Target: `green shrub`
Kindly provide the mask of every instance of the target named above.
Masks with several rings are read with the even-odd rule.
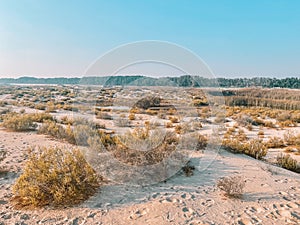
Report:
[[[91,166],[87,163],[79,150],[72,150],[62,149],[55,147],[50,147],[48,148],[39,148],[36,150],[31,149],[31,153],[27,162],[23,173],[16,181],[13,187],[13,192],[14,196],[12,200],[17,208],[21,208],[40,207],[48,205],[53,207],[68,206],[80,203],[92,195],[97,191],[101,177],[97,176]]]

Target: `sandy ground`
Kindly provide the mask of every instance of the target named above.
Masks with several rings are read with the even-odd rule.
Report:
[[[300,224],[300,175],[253,159],[244,155],[235,155],[222,150],[216,151],[207,149],[203,154],[199,153],[194,155],[190,162],[196,167],[193,176],[187,178],[184,174],[179,173],[164,182],[144,187],[135,187],[110,183],[102,187],[97,194],[81,205],[76,207],[59,210],[42,209],[31,211],[14,210],[9,201],[11,194],[11,187],[14,181],[20,174],[26,158],[26,150],[28,146],[35,145],[47,146],[52,145],[68,145],[34,133],[16,133],[0,130],[0,148],[8,151],[8,157],[0,164],[6,166],[10,173],[0,176],[0,224],[114,224],[220,224]],[[229,199],[216,186],[217,181],[220,177],[241,174],[246,181],[245,193],[241,199]]]

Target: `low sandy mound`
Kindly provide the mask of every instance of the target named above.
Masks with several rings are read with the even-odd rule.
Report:
[[[111,183],[102,187],[97,194],[80,206],[59,210],[40,209],[33,211],[22,211],[13,209],[9,202],[11,195],[10,188],[16,177],[20,174],[26,155],[26,148],[30,145],[39,145],[43,146],[56,145],[68,145],[50,139],[44,136],[33,133],[13,133],[0,130],[0,147],[8,150],[8,157],[0,164],[7,166],[9,173],[0,176],[0,224],[127,224],[240,224],[300,224],[300,175],[266,164],[243,155],[235,155],[222,150],[217,152],[210,150],[195,154],[191,160],[191,164],[195,166],[194,176],[186,177],[183,173],[179,173],[164,182],[145,187],[120,185]],[[216,187],[216,183],[219,178],[231,175],[243,175],[246,183],[245,192],[241,199],[229,199]]]

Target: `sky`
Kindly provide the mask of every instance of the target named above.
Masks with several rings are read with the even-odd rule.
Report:
[[[254,77],[258,76],[275,77],[300,77],[300,0],[195,0],[183,1],[167,0],[137,1],[129,0],[125,1],[117,0],[104,1],[88,0],[83,1],[75,0],[0,0],[0,77],[19,77],[24,76],[47,77],[79,77],[83,75],[91,63],[107,52],[121,45],[138,41],[153,40],[171,42],[190,50],[200,57],[210,68],[217,77]]]

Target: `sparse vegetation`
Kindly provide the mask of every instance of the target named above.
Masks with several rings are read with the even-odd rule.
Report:
[[[54,207],[69,206],[80,203],[95,193],[102,178],[97,176],[92,168],[85,160],[79,150],[71,150],[54,147],[45,148],[31,149],[30,156],[25,166],[23,174],[18,178],[13,187],[14,196],[12,200],[16,208],[29,208],[40,207],[48,205]]]
[[[21,114],[11,113],[13,114],[9,114],[5,115],[2,125],[4,127],[10,130],[15,131],[26,131],[35,130],[37,126],[36,122],[35,124],[31,116],[27,114]]]
[[[229,197],[240,198],[244,192],[245,182],[243,177],[241,176],[232,176],[230,177],[225,177],[220,179],[217,183],[217,187],[224,191],[227,196]]]
[[[277,164],[282,167],[289,170],[296,172],[300,169],[299,168],[296,160],[292,158],[289,154],[279,154],[277,157]]]

